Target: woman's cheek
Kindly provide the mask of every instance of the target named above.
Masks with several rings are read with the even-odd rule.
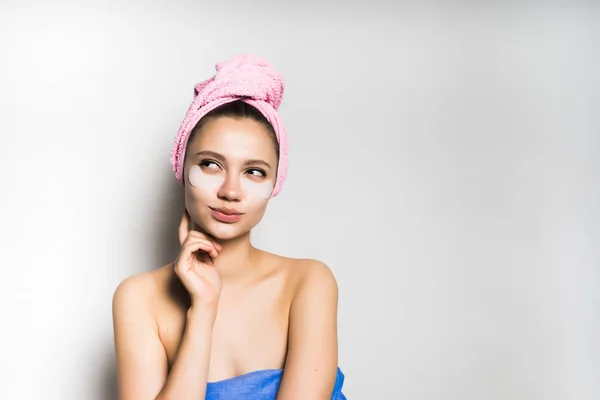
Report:
[[[203,205],[207,205],[215,199],[218,190],[223,181],[223,178],[218,176],[207,174],[202,171],[199,166],[195,165],[189,171],[187,177],[187,183],[185,189],[185,201],[186,207],[191,214],[202,208]]]

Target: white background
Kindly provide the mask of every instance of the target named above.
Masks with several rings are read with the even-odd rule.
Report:
[[[266,217],[253,234],[255,245],[284,255],[322,259],[334,270],[340,289],[339,326],[340,366],[347,376],[344,391],[350,399],[475,400],[590,400],[600,398],[600,189],[600,7],[576,2],[518,5],[514,3],[416,2],[323,5],[271,2],[137,2],[0,2],[0,237],[2,272],[0,279],[0,399],[114,400],[116,394],[110,299],[118,283],[129,275],[157,268],[173,259],[176,249],[176,228],[182,208],[182,192],[170,170],[169,157],[173,139],[192,97],[193,84],[214,74],[214,64],[241,52],[254,52],[269,59],[284,75],[287,86],[281,113],[290,134],[290,171],[283,193],[271,202]]]

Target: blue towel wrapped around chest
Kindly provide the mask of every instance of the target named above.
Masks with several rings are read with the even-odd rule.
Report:
[[[283,373],[283,369],[274,369],[272,370],[259,370],[235,377],[215,382],[207,383],[206,400],[275,400]],[[331,400],[348,400],[342,393],[342,388],[344,380],[344,375],[338,367],[337,372],[335,385],[332,393]]]

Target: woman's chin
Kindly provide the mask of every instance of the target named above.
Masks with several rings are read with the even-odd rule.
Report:
[[[249,231],[237,223],[224,223],[217,221],[211,221],[203,226],[206,232],[213,237],[218,240],[230,240],[242,236]]]

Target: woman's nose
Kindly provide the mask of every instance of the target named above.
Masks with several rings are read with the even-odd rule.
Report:
[[[241,199],[242,193],[241,183],[237,177],[228,176],[223,183],[219,189],[218,193],[218,197],[221,199],[232,202],[234,201],[238,201]]]

